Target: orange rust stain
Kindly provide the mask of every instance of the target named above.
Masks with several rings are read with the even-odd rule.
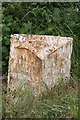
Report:
[[[14,37],[11,37],[10,41],[13,42],[14,41]]]
[[[29,42],[31,45],[32,46],[36,49],[38,50],[45,47],[49,47],[49,46],[46,42],[42,41],[29,41]]]
[[[38,82],[38,85],[37,83],[35,87],[37,92],[39,92],[40,88],[40,84]]]
[[[25,49],[20,48],[22,49],[18,48],[16,49],[17,53],[17,60],[16,64],[14,68],[14,72],[16,68],[16,72],[23,74],[27,73],[25,72],[28,71],[29,77],[30,78],[26,79],[27,82],[31,84],[35,82],[35,87],[37,83],[38,84],[36,89],[39,89],[40,84],[41,80],[42,65],[42,63],[41,59],[40,59],[34,54],[28,50],[24,48]]]
[[[31,69],[34,80],[34,82],[32,79],[32,83],[36,82],[35,83],[35,86],[36,90],[39,90],[41,79],[42,65],[42,61],[34,54],[29,51],[28,52],[29,59],[28,64],[30,69]],[[30,80],[30,82],[31,82],[31,81]]]
[[[38,76],[39,80],[41,79],[41,67],[42,63],[40,59],[32,53],[30,52],[27,53],[31,55],[29,55],[30,58],[30,62],[29,60],[30,64],[30,65],[32,69],[35,79],[36,81]],[[31,63],[31,61],[32,61],[32,62]]]
[[[49,73],[48,71],[48,76],[51,77],[52,77],[53,74],[51,70]]]
[[[69,46],[70,42],[67,42],[66,44],[66,48]]]
[[[55,54],[55,48],[51,48],[53,49],[49,49],[50,53],[47,57],[50,58],[52,58],[52,54]]]
[[[27,80],[28,84],[31,84],[32,80],[30,79]]]

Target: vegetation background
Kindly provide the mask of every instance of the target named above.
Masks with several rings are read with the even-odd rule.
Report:
[[[64,86],[60,88],[59,90],[55,89],[55,91],[53,95],[53,92],[48,89],[46,95],[43,94],[43,97],[40,98],[40,102],[38,98],[37,102],[34,101],[34,105],[32,105],[32,111],[30,107],[26,114],[29,112],[28,117],[46,117],[50,118],[52,117],[56,117],[60,118],[61,116],[64,117],[68,116],[71,117],[77,117],[77,112],[78,112],[77,108],[78,106],[76,101],[78,101],[77,90],[77,85],[79,74],[79,50],[80,24],[80,2],[70,3],[72,2],[67,3],[63,2],[64,3],[52,2],[36,2],[30,3],[20,2],[22,3],[17,2],[13,3],[7,2],[3,2],[2,5],[2,14],[3,12],[2,21],[3,25],[2,32],[2,69],[3,74],[7,75],[8,68],[8,64],[10,47],[10,35],[13,34],[35,34],[44,35],[65,36],[67,37],[68,36],[73,38],[73,51],[72,55],[71,72],[71,80],[66,87],[67,87],[66,92],[68,93],[65,93],[63,92],[65,88],[63,87],[66,85],[61,85]],[[23,108],[25,109],[19,108],[21,106],[16,107],[17,103],[16,104],[11,106],[11,103],[6,104],[6,102],[4,102],[3,105],[8,107],[4,107],[3,112],[3,116],[12,118],[12,117],[16,116],[19,117],[25,113],[27,106],[25,102],[24,101]],[[60,92],[60,89],[61,89],[61,94],[54,95],[56,93]],[[53,96],[55,96],[54,104],[53,106]],[[64,103],[64,104],[62,103],[61,98],[63,99]],[[17,91],[19,97],[20,92]],[[66,104],[66,110],[65,108],[65,102]],[[8,79],[5,79],[5,83],[7,80]],[[31,97],[31,101],[32,99],[34,97]],[[40,104],[42,102],[45,104]],[[31,107],[31,103],[30,101],[30,105]],[[42,106],[43,108],[39,107]],[[61,106],[64,105],[63,107]],[[56,101],[57,99],[57,103]],[[68,112],[69,110],[69,114]]]

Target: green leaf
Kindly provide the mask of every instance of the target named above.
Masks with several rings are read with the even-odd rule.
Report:
[[[53,25],[52,24],[48,24],[48,32],[51,32],[53,29]]]
[[[8,23],[12,21],[13,19],[12,20],[12,15],[10,15],[6,17],[6,20]]]
[[[26,33],[31,34],[31,30],[32,24],[29,20],[28,23],[26,25]]]
[[[9,38],[6,38],[5,44],[8,45],[10,44],[10,42]]]
[[[13,24],[11,22],[7,24],[7,26],[11,26]]]
[[[60,20],[60,9],[59,8],[55,8],[53,12],[53,16],[55,21],[56,22]]]
[[[7,52],[7,48],[8,47],[4,46],[2,48],[2,53],[6,53]]]
[[[55,16],[59,15],[60,13],[60,9],[58,8],[54,8],[54,11],[53,12]]]
[[[20,31],[21,34],[25,34],[26,32],[26,30],[23,26]]]
[[[4,25],[2,29],[2,32],[4,35],[10,33],[10,28],[5,25]]]
[[[6,64],[6,62],[4,61],[2,61],[2,66],[5,66]]]

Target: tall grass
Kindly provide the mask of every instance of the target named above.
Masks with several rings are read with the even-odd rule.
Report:
[[[59,82],[59,85],[54,87],[55,88],[49,89],[47,90],[43,92],[43,93],[36,97],[34,96],[27,86],[26,85],[24,90],[22,90],[22,86],[18,88],[13,93],[5,94],[3,91],[3,118],[47,118],[58,118],[56,119],[63,118],[78,118],[78,93],[77,81],[78,83],[76,76],[75,77],[70,79],[70,80],[65,83],[63,81]]]

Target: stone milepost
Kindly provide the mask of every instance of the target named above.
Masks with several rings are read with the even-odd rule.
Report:
[[[72,49],[72,38],[68,37],[53,36],[43,35],[35,35],[17,34],[13,34],[15,35],[11,35],[10,44],[10,53],[8,71],[8,89],[12,91],[17,88],[17,86],[24,84],[31,86],[31,89],[35,95],[37,95],[41,93],[41,91],[44,91],[45,89],[44,83],[49,87],[51,88],[58,83],[59,78],[63,78],[65,82],[65,80],[70,78],[71,57]]]

